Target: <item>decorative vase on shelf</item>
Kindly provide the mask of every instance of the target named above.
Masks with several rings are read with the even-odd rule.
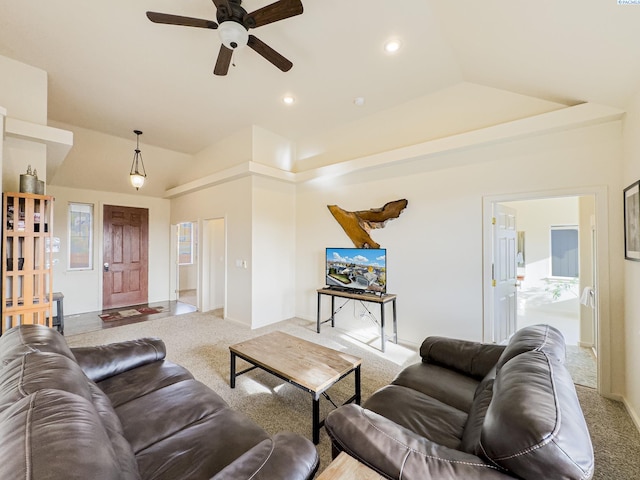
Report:
[[[36,193],[37,187],[37,181],[38,183],[37,177],[33,172],[29,164],[26,174],[20,174],[20,193]]]
[[[38,178],[37,171],[38,170],[34,169],[33,174],[35,176],[36,180],[35,193],[40,195],[44,195],[45,186],[45,182],[43,180],[39,180]]]

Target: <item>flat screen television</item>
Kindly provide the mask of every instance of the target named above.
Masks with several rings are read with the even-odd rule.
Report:
[[[387,278],[386,249],[380,248],[376,249],[354,248],[326,248],[326,283],[328,287],[349,291],[357,291],[372,292],[380,294],[386,293]]]

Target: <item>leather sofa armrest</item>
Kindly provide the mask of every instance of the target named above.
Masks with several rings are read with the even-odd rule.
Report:
[[[166,348],[164,342],[158,338],[144,338],[136,340],[127,341],[92,347],[75,347],[71,349],[78,363],[87,376],[94,382],[98,382],[107,378],[143,365],[164,359],[166,355]]]
[[[444,337],[430,336],[424,340],[420,348],[420,352],[423,362],[430,363],[453,369],[478,379],[482,379],[496,364],[505,348],[505,345],[488,344]]]
[[[334,445],[338,450],[343,451],[388,478],[408,480],[440,479],[447,478],[504,480],[511,477],[495,467],[484,462],[478,457],[467,453],[442,446],[422,437],[384,417],[354,404],[349,404],[332,411],[325,420],[325,427]]]
[[[311,480],[315,475],[319,465],[318,451],[310,441],[296,434],[284,432],[275,435],[271,438],[264,440],[245,453],[213,477],[212,480],[236,480],[241,479],[264,480]]]

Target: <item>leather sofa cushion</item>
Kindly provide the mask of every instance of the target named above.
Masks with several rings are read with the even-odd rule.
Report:
[[[391,383],[395,385],[403,386],[422,393],[464,412],[468,412],[471,407],[476,389],[479,382],[471,377],[463,375],[453,370],[436,365],[425,363],[418,363],[409,366],[402,370]]]
[[[0,379],[0,412],[16,401],[37,391],[48,388],[62,390],[78,395],[90,401],[91,395],[87,383],[87,379],[78,365],[72,360],[58,353],[30,351],[21,355],[4,365]]]
[[[486,463],[478,457],[433,442],[412,432],[383,416],[354,404],[348,404],[332,411],[327,416],[325,426],[334,444],[355,458],[379,472],[384,472],[386,478],[409,480],[451,480],[455,479],[476,480],[505,480],[509,478],[496,467]]]
[[[56,478],[64,478],[68,480],[85,480],[89,479],[112,480],[132,480],[137,477],[127,477],[121,473],[119,463],[100,420],[92,404],[78,395],[58,390],[43,389],[20,400],[0,414],[0,436],[2,443],[0,450],[0,477],[4,480],[14,480]]]
[[[136,398],[144,396],[158,389],[184,380],[193,379],[192,374],[183,367],[168,361],[164,360],[144,365],[96,383],[105,393],[115,408]]]
[[[189,379],[153,391],[146,395],[135,398],[115,408],[123,426],[125,436],[131,444],[135,454],[161,440],[170,436],[228,407],[227,403],[218,395],[203,384],[193,379]]]
[[[406,387],[395,385],[389,385],[377,391],[364,403],[363,407],[383,416],[420,436],[447,447],[454,449],[459,447],[464,428],[467,418],[467,414],[432,397]]]
[[[560,363],[564,363],[566,356],[565,340],[560,331],[549,325],[535,325],[518,330],[511,338],[507,346],[498,361],[496,366],[498,370],[511,359],[523,353],[531,351],[540,351],[544,352],[551,358]]]
[[[123,478],[130,479],[139,479],[137,465],[131,447],[122,434],[122,427],[120,421],[103,392],[92,382],[88,379],[75,361],[57,353],[33,351],[20,356],[3,367],[0,383],[0,412],[21,399],[40,391],[64,391],[78,396],[89,402],[100,420],[114,452],[116,461]]]
[[[26,353],[37,351],[57,353],[73,360],[76,360],[74,356],[63,337],[56,330],[33,324],[34,325],[23,325],[19,328],[13,328],[6,331],[0,337],[0,365],[8,363]]]
[[[591,478],[593,471],[593,452],[589,434],[571,377],[564,365],[539,349],[518,355],[507,362],[499,371],[494,382],[493,397],[487,411],[481,434],[481,446],[484,453],[490,460],[524,479],[556,478],[571,479]]]
[[[119,418],[106,395],[99,388],[95,383],[89,380],[88,383],[92,398],[92,402],[108,436],[119,464],[119,468],[122,474],[123,478],[135,480],[140,479],[137,462],[132,448],[129,442],[125,439],[122,425]]]
[[[269,439],[266,432],[243,414],[228,408],[222,408],[216,412],[203,417],[168,436],[155,442],[143,450],[136,453],[140,474],[146,480],[173,480],[181,478],[188,479],[208,479],[215,475],[262,441]],[[171,417],[177,413],[172,412]]]

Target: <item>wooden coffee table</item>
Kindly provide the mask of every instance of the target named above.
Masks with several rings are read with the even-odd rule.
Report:
[[[312,425],[313,443],[318,444],[320,428],[324,425],[324,420],[320,421],[319,404],[320,396],[324,396],[333,404],[326,392],[333,385],[354,371],[355,381],[355,394],[344,403],[361,402],[361,368],[362,359],[342,352],[319,345],[282,332],[273,332],[228,347],[231,355],[230,372],[230,387],[235,388],[236,377],[257,368],[264,370],[307,392],[311,393],[313,401],[312,406]],[[254,366],[236,373],[236,357],[240,358]]]

